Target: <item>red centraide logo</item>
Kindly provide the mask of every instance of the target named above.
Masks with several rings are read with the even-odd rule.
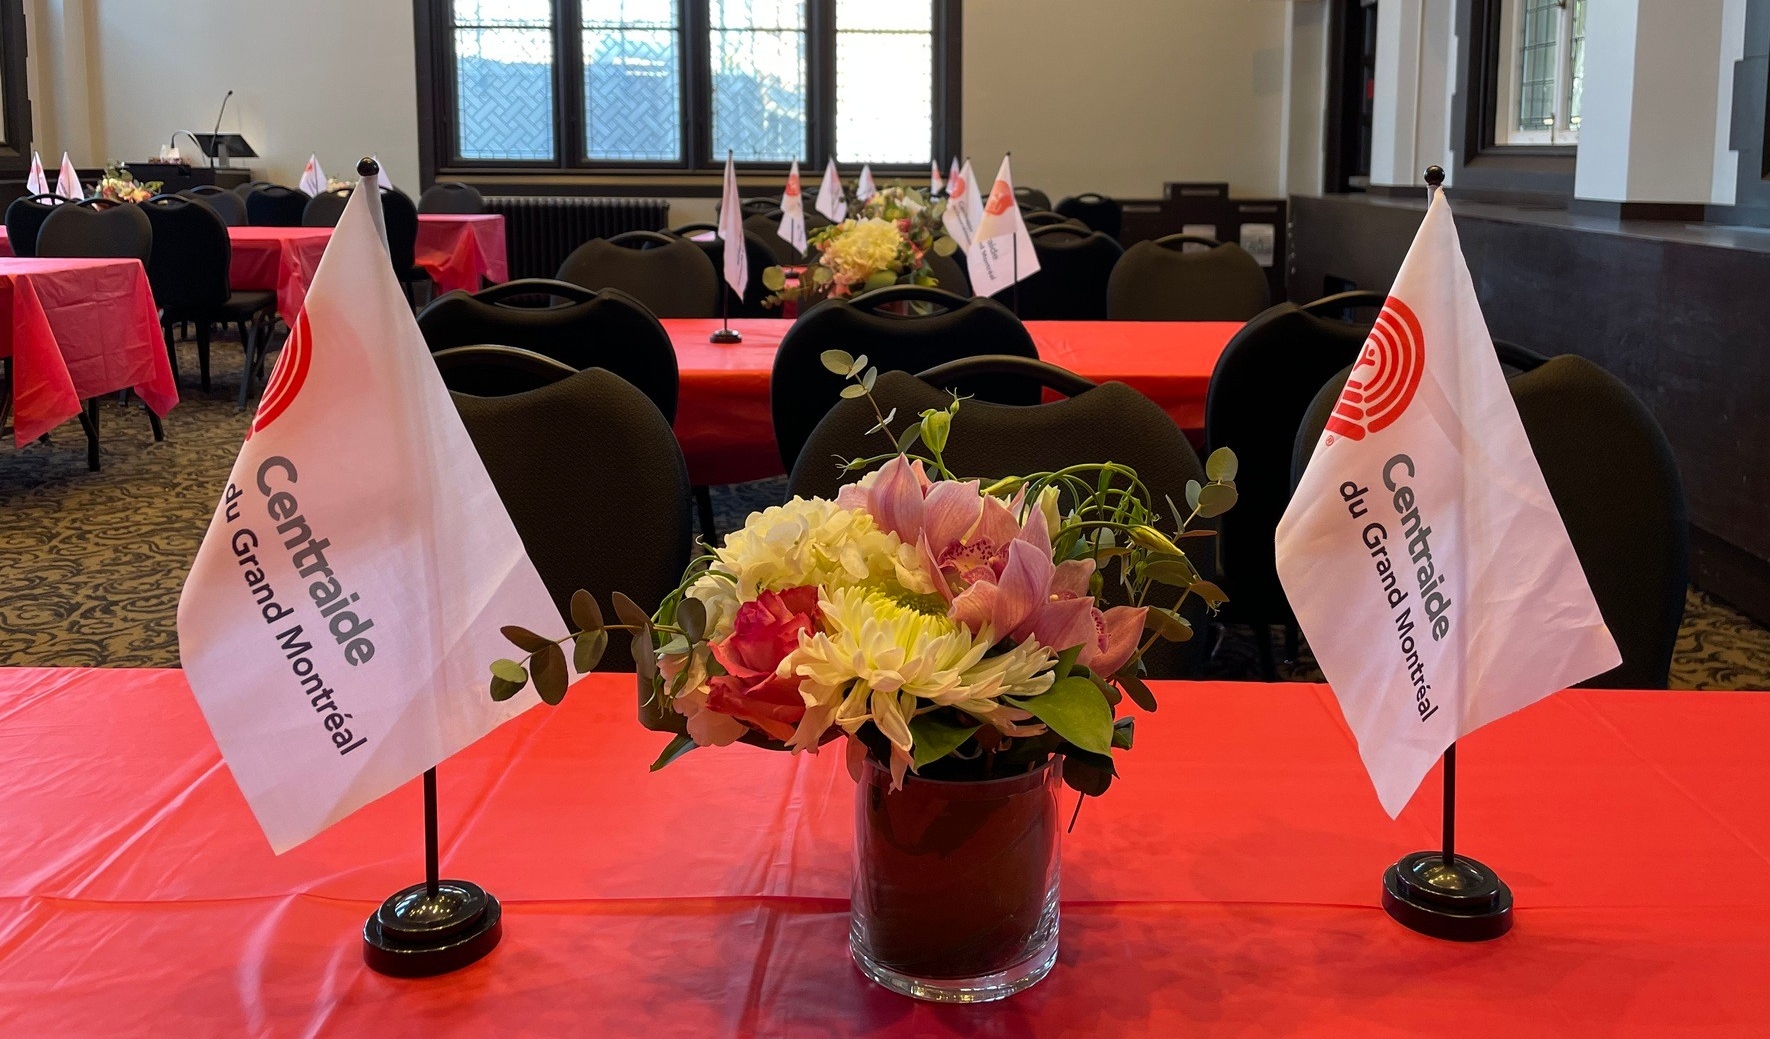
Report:
[[[253,434],[266,428],[288,409],[297,397],[307,377],[311,363],[311,331],[306,312],[304,310],[298,317],[282,350],[261,398],[251,430]]]
[[[985,207],[989,214],[998,216],[1004,213],[1014,204],[1012,190],[1006,181],[997,179]]]
[[[1356,441],[1389,426],[1405,413],[1422,379],[1425,360],[1425,345],[1422,327],[1415,313],[1403,302],[1392,295],[1387,300],[1325,428],[1327,432]]]

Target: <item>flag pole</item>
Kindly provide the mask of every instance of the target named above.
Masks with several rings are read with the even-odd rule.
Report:
[[[1513,920],[1513,896],[1508,886],[1490,867],[1455,851],[1456,743],[1448,744],[1442,756],[1443,807],[1441,849],[1411,853],[1387,869],[1383,878],[1382,904],[1387,913],[1404,926],[1426,935],[1451,941],[1482,941],[1500,937],[1510,930]],[[1424,172],[1429,207],[1442,189],[1446,171],[1434,164]]]
[[[710,343],[722,345],[734,345],[742,342],[742,335],[730,328],[729,321],[730,302],[734,291],[722,272],[720,283],[720,288],[722,327],[709,336]],[[735,175],[733,171],[733,152],[728,149],[727,182],[731,190],[722,192],[719,238],[723,241],[726,254],[733,248],[733,243],[725,233],[727,223],[735,220],[733,214],[725,211],[738,201],[735,189]],[[741,236],[741,223],[739,221],[740,236],[736,244],[739,249],[745,248],[745,243]]]

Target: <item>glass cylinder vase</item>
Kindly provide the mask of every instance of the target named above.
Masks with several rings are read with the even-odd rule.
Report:
[[[976,782],[938,781],[906,775],[903,789],[892,792],[890,772],[868,759],[857,791],[850,945],[854,961],[869,978],[900,993],[934,1002],[983,1002],[1005,998],[1038,982],[1052,970],[1058,951],[1061,823],[1057,804],[1062,760],[1055,758],[1027,774]]]

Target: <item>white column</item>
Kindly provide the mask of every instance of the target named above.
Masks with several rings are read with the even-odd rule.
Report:
[[[1371,180],[1372,185],[1423,187],[1421,175],[1425,167],[1436,163],[1450,169],[1450,111],[1455,65],[1454,0],[1384,0],[1378,6],[1377,52],[1373,117]]]
[[[1293,3],[1286,29],[1286,102],[1282,127],[1280,194],[1319,195],[1323,188],[1327,66],[1326,5],[1317,3]]]
[[[1575,195],[1585,201],[1707,204],[1714,190],[1719,85],[1714,70],[1722,48],[1723,6],[1720,2],[1691,3],[1687,0],[1605,0],[1588,4],[1585,68]]]
[[[1744,56],[1746,0],[1723,0],[1723,7],[1715,131],[1715,153],[1710,202],[1715,205],[1734,205],[1737,197],[1738,154],[1731,146],[1732,103],[1736,65]]]

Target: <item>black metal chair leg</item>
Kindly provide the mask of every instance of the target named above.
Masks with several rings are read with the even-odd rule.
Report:
[[[170,365],[174,379],[175,386],[182,385],[182,380],[179,368],[179,359],[171,323],[163,323],[163,329]]]
[[[99,433],[99,416],[96,397],[85,402],[79,417],[88,442],[88,459],[89,471],[96,472],[100,470]]]
[[[702,539],[709,546],[718,545],[718,534],[710,494],[710,488],[706,486],[695,486],[693,490],[698,508]]]
[[[200,371],[200,388],[206,392],[211,389],[210,372],[210,357],[211,325],[206,321],[198,321],[197,326],[197,341]]]
[[[256,330],[256,323],[254,323],[253,330],[245,334],[243,339],[244,357],[239,403],[239,410],[243,412],[247,406],[257,364],[258,338]]]

